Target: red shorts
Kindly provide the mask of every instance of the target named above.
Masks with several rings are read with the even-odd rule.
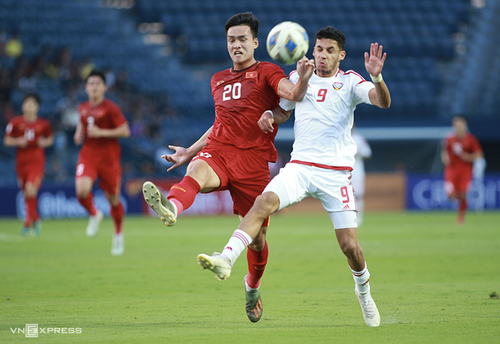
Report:
[[[27,183],[31,183],[38,189],[40,188],[44,175],[44,162],[39,164],[33,164],[25,165],[21,168],[18,167],[17,170],[18,184],[21,190],[25,190],[24,189]]]
[[[229,190],[233,201],[233,210],[235,214],[245,216],[252,206],[257,196],[260,195],[269,182],[270,178],[270,174],[267,160],[260,157],[252,153],[233,148],[221,147],[214,147],[206,146],[194,159],[201,159],[207,162],[217,174],[220,180],[220,186],[213,191]],[[269,218],[264,221],[263,226],[267,226],[269,222]]]
[[[99,185],[102,190],[112,195],[118,195],[120,192],[122,172],[121,166],[119,161],[107,161],[97,162],[93,160],[80,157],[79,158],[76,168],[75,178],[78,179],[79,177],[88,176],[95,182],[99,176]]]
[[[444,174],[445,190],[448,196],[453,196],[457,193],[467,193],[472,177],[471,171],[467,170],[445,169]]]

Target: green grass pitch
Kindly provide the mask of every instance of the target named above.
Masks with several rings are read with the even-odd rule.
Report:
[[[371,274],[372,293],[381,314],[381,327],[373,328],[366,327],[354,290],[354,283],[345,258],[339,248],[327,214],[279,214],[273,217],[268,234],[270,257],[261,288],[265,314],[259,323],[252,323],[246,318],[243,279],[246,272],[246,253],[238,260],[228,281],[218,282],[210,271],[203,271],[196,263],[196,255],[221,250],[239,222],[236,216],[208,217],[181,217],[175,227],[167,228],[157,218],[127,217],[124,224],[126,250],[123,256],[115,257],[110,255],[112,223],[109,218],[104,219],[97,237],[85,237],[86,219],[64,220],[44,220],[41,237],[23,237],[18,233],[22,222],[12,219],[0,219],[0,343],[28,342],[41,343],[324,343],[498,343],[500,339],[500,300],[494,295],[500,293],[500,212],[469,213],[464,226],[456,226],[455,213],[398,212],[365,214],[365,222],[358,232]],[[11,333],[17,328],[24,328],[25,324],[37,324],[41,328],[82,328],[82,334],[41,334],[34,340],[21,333]]]

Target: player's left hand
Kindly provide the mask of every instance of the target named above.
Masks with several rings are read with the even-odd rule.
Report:
[[[264,112],[258,122],[257,122],[259,127],[263,132],[268,133],[272,133],[274,130],[274,125],[273,127],[274,119],[272,115],[272,111],[270,114],[270,110]]]
[[[372,43],[370,47],[370,53],[366,52],[364,53],[365,61],[365,67],[367,72],[371,75],[375,77],[379,75],[382,71],[387,56],[387,52],[382,54],[383,46],[376,43]]]
[[[88,136],[93,138],[97,138],[102,136],[102,132],[103,130],[96,125],[95,124],[87,128],[87,134]]]

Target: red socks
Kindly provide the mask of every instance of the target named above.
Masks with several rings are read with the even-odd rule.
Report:
[[[78,198],[79,203],[88,211],[91,216],[95,216],[97,212],[95,206],[94,208],[93,199],[93,195],[91,191],[86,198]]]
[[[269,250],[268,249],[267,240],[263,250],[259,252],[251,249],[249,246],[247,250],[248,272],[247,279],[247,283],[250,288],[258,288],[260,285],[260,280],[263,274],[267,263]]]
[[[459,200],[458,220],[458,223],[461,224],[464,222],[465,215],[467,208],[467,204],[466,200]]]
[[[122,229],[122,222],[124,214],[124,210],[123,206],[120,202],[116,207],[111,206],[110,213],[114,223],[115,229],[115,234],[120,234]]]
[[[25,198],[26,213],[25,216],[25,226],[28,227],[39,219],[39,216],[37,206],[38,201],[37,197],[33,197],[35,198]]]
[[[177,206],[178,210],[177,212],[177,216],[184,210],[190,207],[193,203],[197,194],[200,192],[201,188],[197,181],[191,177],[185,176],[180,183],[174,184],[171,188],[169,194],[168,199]]]

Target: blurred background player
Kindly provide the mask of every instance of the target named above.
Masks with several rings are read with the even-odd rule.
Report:
[[[4,145],[10,147],[16,147],[16,168],[19,187],[24,192],[25,206],[25,217],[24,224],[21,231],[22,235],[28,235],[32,225],[34,229],[34,235],[39,236],[41,229],[41,223],[38,212],[38,191],[40,187],[44,176],[45,164],[45,149],[53,144],[54,138],[51,126],[48,120],[37,117],[41,99],[37,93],[29,93],[24,96],[22,103],[22,116],[16,116],[8,123],[4,140]]]
[[[372,154],[371,148],[366,140],[356,129],[355,124],[352,130],[351,135],[357,147],[351,181],[354,188],[354,197],[355,195],[358,210],[357,215],[357,221],[358,227],[362,225],[363,222],[364,208],[365,180],[366,175],[365,171],[364,160],[371,158]]]
[[[465,214],[467,210],[467,192],[472,178],[473,164],[478,159],[483,158],[483,152],[480,144],[476,137],[468,131],[467,122],[463,116],[455,116],[452,120],[453,132],[443,142],[441,154],[442,161],[445,167],[444,172],[444,188],[449,198],[458,200],[458,216],[457,220],[458,224],[462,224],[465,219]]]
[[[365,67],[374,82],[372,84],[354,71],[343,72],[339,67],[340,63],[345,57],[345,35],[337,29],[327,27],[316,32],[313,54],[316,67],[315,73],[310,79],[307,93],[303,100],[296,103],[284,100],[280,100],[280,106],[286,110],[295,109],[295,120],[294,125],[295,139],[290,161],[268,185],[235,231],[221,254],[210,256],[203,254],[198,255],[198,263],[204,268],[210,269],[221,279],[226,279],[230,276],[232,267],[237,258],[258,232],[260,222],[273,213],[299,202],[309,196],[320,199],[324,208],[331,218],[340,247],[346,257],[355,282],[355,293],[359,301],[366,324],[373,327],[380,325],[380,315],[370,292],[369,278],[370,274],[367,268],[363,251],[358,241],[357,232],[356,205],[350,180],[353,167],[356,145],[350,134],[354,119],[354,108],[361,103],[365,103],[388,109],[391,103],[390,94],[381,74],[386,57],[378,43],[371,43],[370,53],[365,52]],[[264,132],[272,131],[273,118],[265,112],[258,122]],[[289,79],[295,83],[298,79],[297,74],[292,72]]]
[[[262,132],[257,123],[263,112],[270,109],[275,117],[275,124],[283,123],[291,115],[291,110],[285,113],[279,107],[279,97],[295,100],[301,100],[307,89],[307,81],[312,72],[312,64],[308,69],[309,75],[303,80],[304,61],[300,62],[298,68],[301,78],[295,85],[289,81],[281,68],[273,63],[256,61],[253,55],[259,44],[258,38],[259,20],[251,13],[240,13],[231,17],[225,24],[228,51],[233,63],[233,67],[215,74],[211,81],[212,93],[215,104],[216,117],[213,125],[197,142],[187,149],[170,145],[176,154],[163,156],[166,160],[175,163],[168,171],[193,159],[187,167],[187,172],[181,182],[172,186],[167,199],[152,182],[144,183],[143,191],[146,202],[158,215],[166,225],[174,225],[179,214],[192,205],[198,193],[222,190],[229,190],[232,196],[234,213],[243,216],[248,212],[257,196],[263,191],[270,178],[268,163],[276,161],[278,155],[273,143],[276,132],[268,134]],[[265,238],[269,219],[262,219],[259,233],[247,252],[248,266],[248,274],[245,279],[247,315],[252,322],[258,321],[262,314],[262,303],[259,290],[260,281],[267,263],[268,247]]]
[[[90,214],[89,222],[86,231],[87,236],[91,237],[96,235],[103,216],[103,212],[94,206],[92,188],[95,181],[99,176],[99,184],[111,206],[110,212],[114,225],[114,232],[111,251],[112,255],[121,255],[124,251],[124,240],[122,230],[122,222],[124,214],[124,208],[120,201],[120,195],[122,171],[120,162],[121,154],[121,148],[118,139],[131,136],[128,123],[118,106],[110,100],[104,97],[107,90],[105,75],[99,71],[92,71],[87,78],[85,90],[89,98],[87,102],[82,103],[79,107],[80,119],[74,135],[74,142],[78,145],[83,144],[76,168],[76,194],[79,202]]]

